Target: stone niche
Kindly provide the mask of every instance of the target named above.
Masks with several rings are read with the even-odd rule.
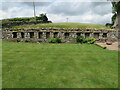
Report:
[[[50,32],[46,32],[46,39],[50,38]]]
[[[12,32],[13,38],[17,38],[17,32],[13,32],[13,34]]]
[[[64,35],[65,39],[68,39],[70,34],[66,32]]]
[[[34,38],[34,32],[29,32],[30,38]]]
[[[43,38],[43,32],[38,32],[38,38],[41,39]]]
[[[75,34],[78,36],[81,36],[81,33],[79,32]]]
[[[21,38],[24,38],[25,36],[24,32],[21,32]]]
[[[58,38],[58,32],[54,32],[54,38]]]
[[[107,38],[107,33],[103,33],[103,38]]]
[[[86,38],[90,37],[90,33],[85,33],[85,38]]]
[[[99,33],[94,33],[94,38],[99,39]]]

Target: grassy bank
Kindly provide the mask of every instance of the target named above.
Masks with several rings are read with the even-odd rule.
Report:
[[[81,23],[50,23],[48,24],[43,24],[29,25],[25,25],[15,26],[11,27],[14,29],[23,28],[74,28],[87,29],[111,29],[105,26],[106,25],[99,24],[95,24]]]
[[[117,51],[111,51],[103,49],[95,45],[91,45],[83,44],[84,45],[78,44],[41,44],[23,43],[5,42],[4,40],[3,45],[3,88],[110,88],[117,87],[118,83],[117,81],[118,79],[118,56]]]

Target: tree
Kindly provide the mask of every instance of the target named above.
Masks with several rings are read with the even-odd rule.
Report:
[[[48,21],[48,19],[46,15],[47,14],[40,14],[39,17],[36,17],[37,20],[46,21]]]
[[[120,4],[120,0],[119,1],[119,2],[112,2],[112,7],[113,5],[112,10],[113,15],[114,14],[112,17],[112,22],[113,26],[117,26],[118,22],[118,17],[120,13]]]
[[[117,13],[120,12],[120,1],[118,2],[112,2],[113,7],[112,10],[113,8],[113,13]]]

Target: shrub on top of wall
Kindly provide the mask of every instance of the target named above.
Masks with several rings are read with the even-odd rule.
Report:
[[[93,44],[95,43],[96,39],[91,37],[89,38],[85,38],[82,36],[77,36],[76,40],[77,42],[83,44],[81,43]]]
[[[49,41],[47,42],[52,43],[61,43],[61,39],[59,38],[51,38],[47,40]]]

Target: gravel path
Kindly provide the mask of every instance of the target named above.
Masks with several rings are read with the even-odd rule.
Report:
[[[108,45],[105,43],[95,43],[98,45],[102,47],[107,47],[107,49],[111,50],[115,50],[120,51],[120,47],[117,46],[119,46],[118,43],[119,42],[115,42],[113,43],[111,44],[113,45]]]

